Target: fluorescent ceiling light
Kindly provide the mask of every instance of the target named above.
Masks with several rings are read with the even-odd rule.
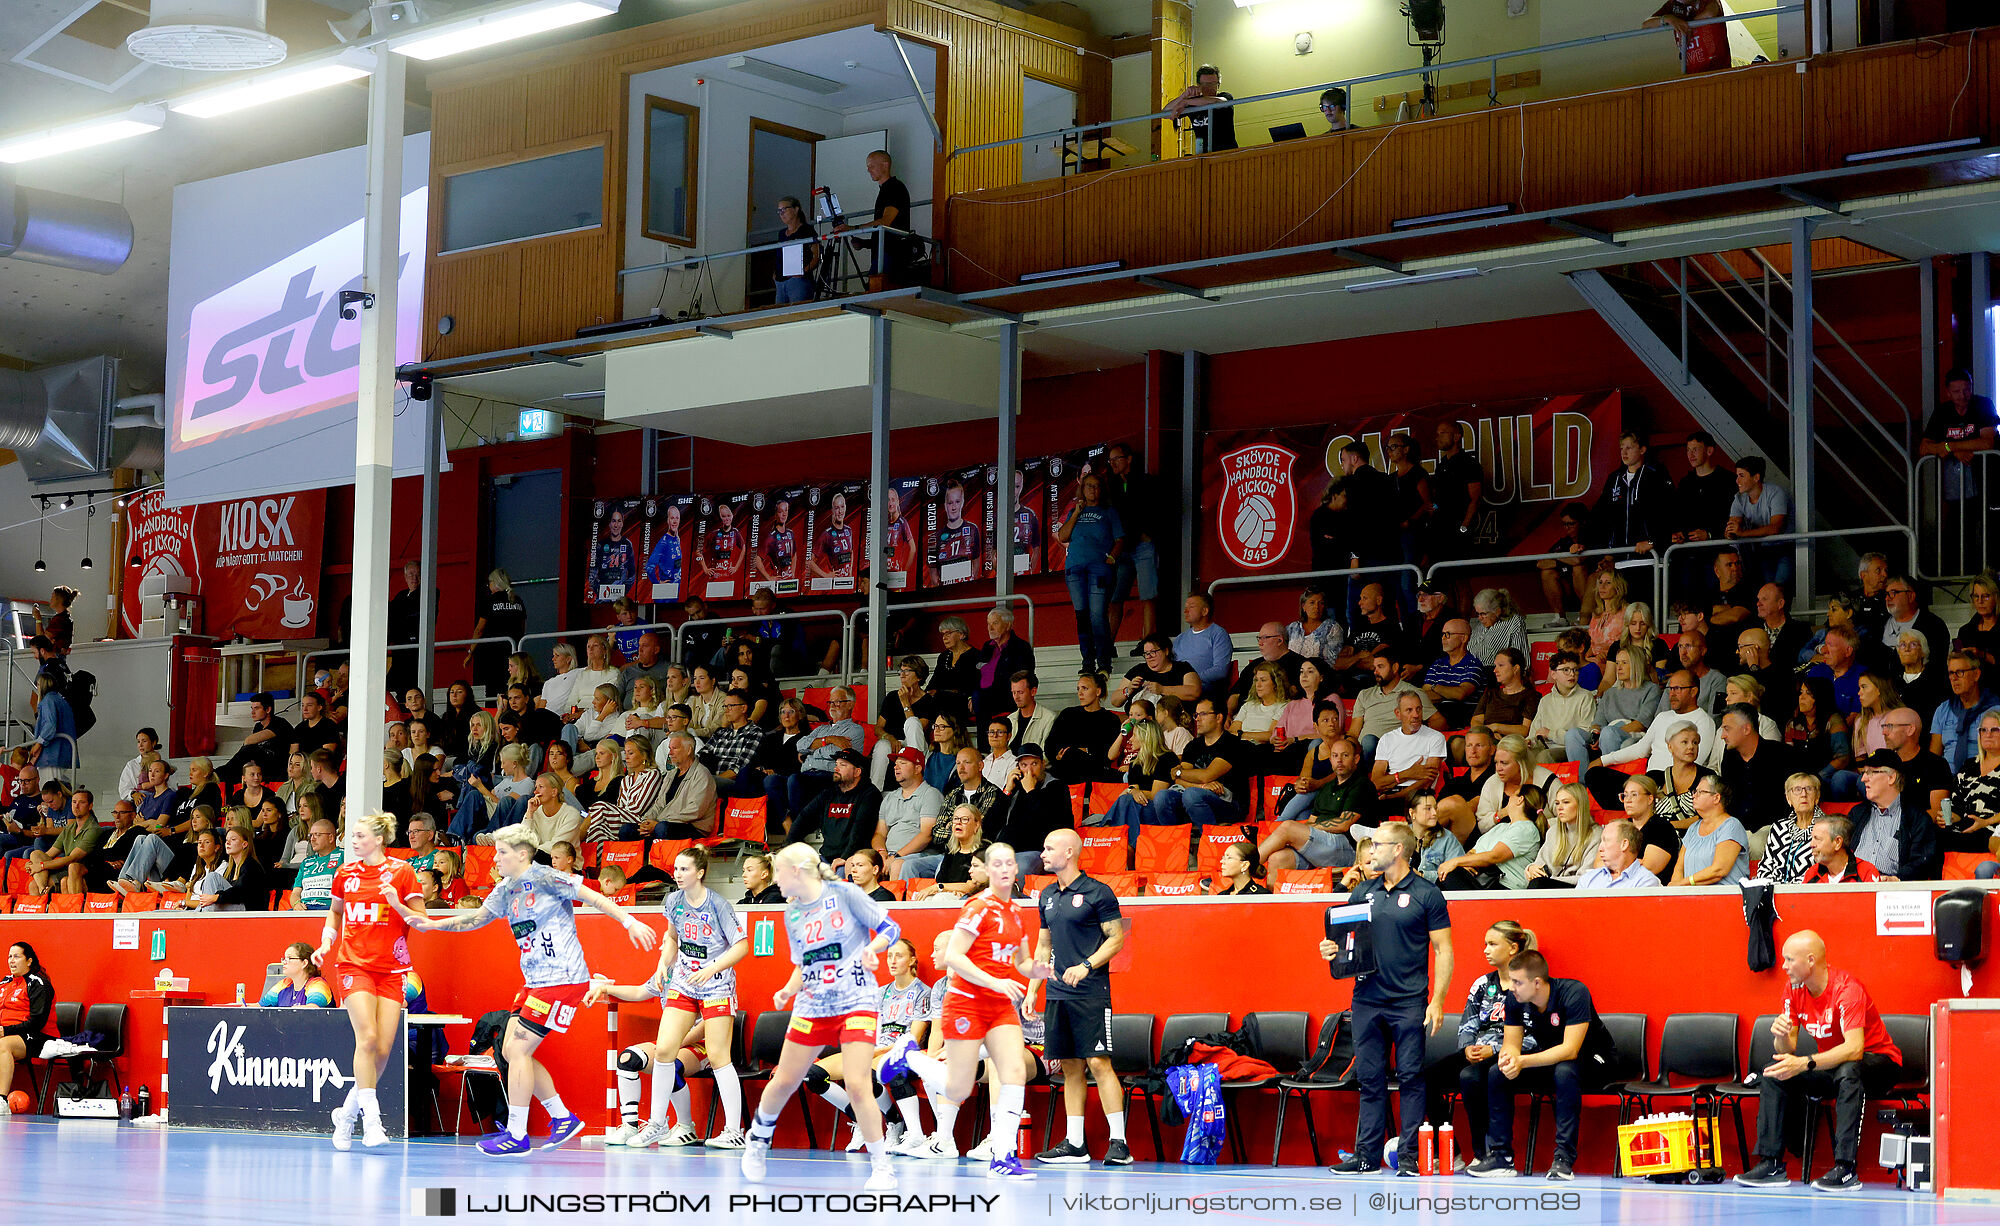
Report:
[[[144,104],[119,113],[0,139],[0,163],[18,163],[106,143],[158,130],[165,122],[165,108],[158,104]]]
[[[1476,267],[1458,269],[1393,278],[1347,285],[1345,289],[1352,294],[1375,291],[1393,287],[1413,285],[1483,276],[1484,271]]]
[[[844,87],[840,82],[749,56],[740,55],[729,58],[725,63],[726,68],[806,91],[826,95],[840,92]]]
[[[169,101],[168,105],[174,112],[202,118],[211,118],[370,76],[370,53],[344,52],[335,58],[304,64],[235,81]]]
[[[396,52],[419,59],[434,60],[608,16],[618,11],[620,0],[531,0],[527,3],[502,6],[471,17],[426,22],[406,37],[391,44]]]

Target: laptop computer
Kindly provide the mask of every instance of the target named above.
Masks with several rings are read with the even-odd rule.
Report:
[[[1272,142],[1276,143],[1294,139],[1300,139],[1306,136],[1304,125],[1299,122],[1269,127],[1269,131]]]

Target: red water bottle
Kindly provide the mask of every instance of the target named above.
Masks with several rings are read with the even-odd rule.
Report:
[[[1436,1134],[1437,1174],[1449,1176],[1455,1173],[1457,1153],[1455,1146],[1453,1125],[1448,1121],[1438,1127]]]
[[[1420,1125],[1417,1135],[1418,1159],[1418,1175],[1429,1176],[1436,1174],[1436,1135],[1432,1125],[1427,1121]]]
[[[1023,1162],[1030,1162],[1035,1158],[1029,1117],[1025,1111],[1020,1114],[1017,1132],[1017,1156]]]

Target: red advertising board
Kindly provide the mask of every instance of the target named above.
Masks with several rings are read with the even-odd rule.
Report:
[[[140,582],[148,576],[181,574],[190,577],[201,600],[202,631],[211,637],[263,640],[310,637],[315,625],[321,591],[321,558],[324,530],[325,492],[316,490],[168,510],[162,492],[155,489],[132,500],[126,507],[128,541],[121,624],[126,634],[138,633]]]

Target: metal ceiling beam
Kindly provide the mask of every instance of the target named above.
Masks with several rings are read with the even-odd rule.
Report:
[[[1792,201],[1838,216],[1845,216],[1845,207],[1843,203],[1821,194],[1812,192],[1792,184],[1782,184],[1777,187],[1778,194]]]
[[[1617,239],[1609,232],[1566,217],[1552,217],[1546,223],[1552,228],[1614,247],[1625,247],[1625,242]]]
[[[1138,284],[1163,291],[1186,296],[1204,301],[1216,302],[1216,299],[1200,288],[1163,278],[1147,275],[1141,275],[1133,278]]]
[[[1401,274],[1407,271],[1404,262],[1374,254],[1357,247],[1335,247],[1335,253],[1343,258],[1391,272]]]

